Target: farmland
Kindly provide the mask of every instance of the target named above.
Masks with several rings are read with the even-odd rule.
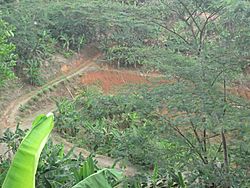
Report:
[[[122,187],[128,188],[153,187],[202,187],[209,188],[250,187],[250,56],[250,3],[246,0],[150,0],[77,0],[73,1],[65,0],[56,1],[38,0],[2,0],[0,4],[0,162],[0,185],[6,188],[16,185],[23,187],[91,187],[95,188]],[[29,169],[18,164],[18,159],[30,165],[32,173],[19,179],[18,173]],[[29,155],[36,156],[32,164]],[[23,151],[29,151],[27,156],[22,156]],[[22,179],[26,184],[21,184]]]

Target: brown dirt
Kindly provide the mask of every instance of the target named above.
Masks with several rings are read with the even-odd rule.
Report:
[[[233,94],[244,98],[248,100],[250,100],[250,89],[248,87],[242,86],[237,86],[239,87],[235,87],[228,89],[229,92]]]
[[[90,72],[88,73],[83,76],[81,80],[83,84],[90,85],[97,84],[101,86],[104,92],[109,92],[113,87],[122,85],[127,84],[136,84],[149,83],[149,82],[145,77],[140,75],[137,73],[129,71],[124,71],[106,70],[100,70],[102,71]]]
[[[45,85],[41,87],[36,89],[36,90],[22,96],[21,96],[15,100],[12,101],[5,110],[2,114],[1,119],[0,117],[0,122],[2,122],[2,124],[0,128],[0,134],[3,129],[4,129],[12,127],[15,127],[16,123],[17,123],[15,118],[17,113],[18,113],[19,109],[20,106],[25,104],[26,103],[34,96],[36,96],[39,91],[51,85],[56,84],[62,82],[65,78],[69,79],[77,75],[81,74],[85,71],[90,67],[97,67],[97,66],[94,62],[99,56],[100,58],[100,54],[96,54],[95,56],[88,60],[81,63],[81,65],[73,68],[71,71],[66,74],[63,74],[56,78],[57,79],[52,80],[48,83]]]

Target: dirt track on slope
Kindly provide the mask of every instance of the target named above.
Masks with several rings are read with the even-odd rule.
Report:
[[[79,66],[75,68],[66,74],[64,74],[61,76],[51,81],[45,85],[41,87],[36,89],[36,90],[22,96],[11,102],[2,114],[0,121],[2,124],[0,128],[1,134],[2,132],[2,131],[8,128],[12,128],[16,126],[16,116],[19,110],[20,106],[21,106],[28,102],[33,96],[37,95],[38,92],[47,87],[52,85],[57,84],[61,82],[66,79],[69,79],[84,72],[91,67],[96,67],[98,66],[94,63],[100,55],[101,54],[96,54],[96,55],[92,57],[92,58],[85,61]]]
[[[62,72],[65,73],[56,78],[45,85],[39,88],[12,101],[4,111],[0,119],[1,124],[0,131],[1,136],[3,131],[9,128],[9,129],[14,130],[18,122],[16,119],[18,113],[21,106],[26,104],[32,97],[37,95],[39,91],[47,87],[61,82],[66,79],[69,79],[95,69],[99,68],[95,62],[101,55],[100,53],[94,53],[91,57],[79,59],[76,61],[79,63],[74,63],[78,66],[71,68],[67,67],[67,68],[63,67]],[[32,122],[36,116],[42,113],[46,114],[47,113],[54,110],[56,106],[53,104],[43,109],[39,109],[33,113],[29,116],[22,119],[22,123],[20,128],[24,129],[29,128]],[[109,157],[101,155],[98,155],[94,158],[98,161],[98,165],[102,167],[110,167],[114,164],[115,160]],[[52,140],[57,144],[61,143],[65,145],[65,151],[70,150],[74,145],[68,142],[53,132],[52,136]],[[124,174],[128,176],[132,176],[136,174],[136,170],[132,167],[128,166],[124,171]],[[78,147],[74,150],[76,154],[82,153],[86,157],[91,153],[86,150]],[[4,154],[5,147],[0,143],[0,154]],[[121,164],[117,162],[116,169],[122,169]]]

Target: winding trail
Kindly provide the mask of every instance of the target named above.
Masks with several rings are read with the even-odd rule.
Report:
[[[5,110],[2,114],[3,114],[0,119],[0,122],[2,122],[0,129],[1,135],[2,133],[2,131],[8,128],[15,128],[16,124],[17,124],[16,117],[20,107],[21,106],[27,103],[32,97],[37,95],[39,92],[40,91],[47,87],[52,85],[61,83],[63,80],[72,78],[72,77],[76,76],[85,72],[91,67],[96,67],[98,66],[94,63],[100,55],[99,53],[92,58],[83,63],[81,66],[75,68],[65,75],[63,75],[36,89],[36,90],[26,94],[12,101]]]
[[[48,82],[47,84],[40,87],[35,90],[23,95],[16,99],[12,101],[2,113],[2,115],[0,118],[1,125],[0,128],[0,135],[2,135],[4,131],[8,128],[14,130],[18,122],[17,122],[16,118],[18,114],[20,106],[24,105],[34,96],[35,96],[42,90],[49,86],[55,85],[60,83],[66,79],[69,79],[87,72],[89,72],[100,68],[95,62],[102,54],[98,52],[93,54],[89,57],[82,60],[80,65],[71,69],[65,74],[61,75],[58,77]],[[52,111],[56,109],[55,103],[42,109],[39,109],[30,115],[22,119],[22,123],[20,128],[24,129],[29,128],[32,122],[36,116],[42,113],[46,114],[47,113]],[[106,156],[100,155],[96,155],[95,159],[97,160],[100,167],[111,167],[116,160]],[[65,151],[69,151],[74,145],[62,138],[56,133],[52,133],[52,139],[55,143],[59,144],[61,143],[65,145]],[[132,176],[136,174],[136,169],[128,165],[125,169],[123,169],[121,164],[118,162],[115,167],[115,168],[119,170],[124,170],[125,176]],[[90,152],[82,148],[76,147],[74,151],[76,155],[77,154],[82,153],[85,157],[89,156]],[[5,150],[5,146],[2,144],[0,144],[0,154],[3,154]]]

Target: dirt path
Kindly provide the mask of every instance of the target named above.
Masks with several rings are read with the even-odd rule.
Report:
[[[32,97],[37,95],[39,91],[40,91],[49,86],[62,82],[63,80],[72,78],[76,76],[100,67],[94,62],[102,55],[100,53],[96,53],[91,56],[83,61],[80,65],[69,70],[64,74],[56,78],[45,85],[39,88],[12,101],[5,110],[0,118],[1,125],[0,128],[0,135],[2,135],[3,131],[8,128],[13,129],[16,127],[17,123],[16,118],[19,111],[20,106],[25,105]],[[32,122],[36,116],[42,113],[47,113],[54,110],[56,108],[55,103],[42,109],[39,109],[32,114],[22,120],[21,128],[24,129],[29,128]],[[98,155],[94,158],[98,161],[99,166],[104,167],[110,167],[114,164],[115,160],[106,156]],[[65,146],[65,151],[70,150],[74,145],[68,142],[57,134],[53,133],[52,138],[55,143],[63,143]],[[137,172],[133,167],[128,167],[124,170],[124,174],[128,176],[132,176]],[[90,154],[86,149],[76,147],[75,152],[77,154],[82,153],[86,158]],[[0,143],[0,154],[4,152],[4,146]],[[117,163],[115,168],[122,169],[121,164]]]
[[[114,163],[115,161],[116,160],[109,157],[101,155],[96,155],[95,158],[98,162],[98,165],[104,168],[109,167],[111,167]],[[54,143],[59,144],[61,143],[64,144],[65,148],[65,151],[68,152],[74,145],[66,140],[61,138],[57,133],[53,133],[52,139]],[[122,166],[123,166],[119,161],[115,166],[115,169],[120,170],[122,170],[126,176],[133,176],[137,173],[135,168],[134,168],[130,166],[126,166],[126,167],[124,170]],[[75,148],[74,152],[77,154],[83,153],[81,154],[86,157],[90,155],[91,153],[83,148],[75,147]]]
[[[24,105],[26,103],[41,90],[51,85],[60,83],[61,82],[66,79],[69,79],[84,72],[91,67],[97,67],[97,65],[93,63],[101,55],[99,54],[98,54],[91,59],[85,62],[80,66],[72,70],[68,73],[65,75],[63,75],[51,81],[45,85],[41,87],[36,89],[36,90],[22,96],[11,102],[6,109],[2,114],[3,114],[0,119],[0,122],[2,122],[0,129],[1,135],[2,133],[2,131],[8,128],[12,128],[16,126],[16,116],[19,110],[20,106]]]

